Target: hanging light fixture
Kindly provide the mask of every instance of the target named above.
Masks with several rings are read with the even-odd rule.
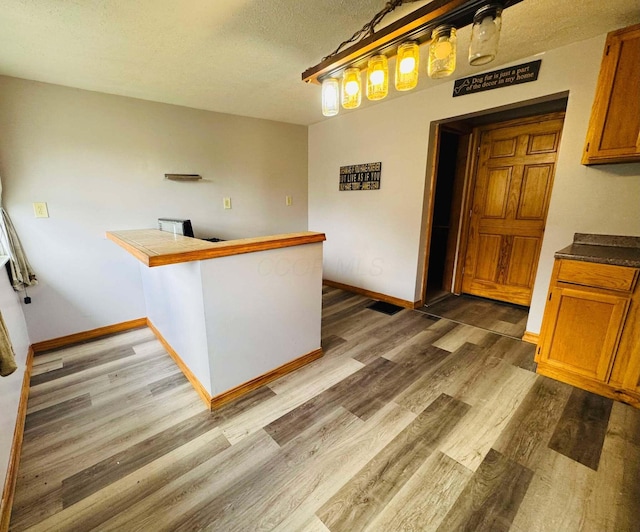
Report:
[[[388,81],[389,77],[388,68],[388,61],[386,55],[375,55],[369,59],[367,69],[367,87],[366,92],[368,100],[379,100],[385,98],[388,93]]]
[[[322,83],[322,111],[323,115],[328,117],[337,115],[339,111],[340,99],[340,93],[339,80],[335,78],[327,78]]]
[[[419,54],[419,47],[417,41],[409,41],[400,45],[397,52],[395,76],[395,88],[399,91],[405,91],[410,90],[416,87],[418,82]]]
[[[432,40],[429,46],[429,52],[428,75],[432,78],[436,79],[445,77],[450,75],[454,72],[456,64],[456,29],[450,25],[442,25],[434,29],[432,33]]]
[[[472,29],[471,40],[469,48],[469,63],[473,66],[478,66],[486,64],[494,60],[497,54],[501,25],[501,19],[502,7],[497,4],[489,4],[479,9],[474,16]]]
[[[351,37],[342,43],[319,63],[303,72],[302,78],[305,82],[323,85],[322,108],[324,116],[334,116],[339,110],[336,93],[345,109],[357,108],[362,100],[361,70],[367,70],[366,84],[367,97],[372,100],[383,99],[388,93],[388,70],[387,59],[396,56],[395,79],[396,90],[404,91],[414,89],[418,84],[419,46],[428,44],[429,48],[427,72],[431,78],[442,78],[452,74],[456,66],[456,30],[473,23],[472,37],[469,49],[469,61],[471,65],[480,65],[488,63],[496,57],[503,10],[523,0],[440,0],[428,3],[376,31],[376,27],[391,12],[401,5],[417,0],[387,0],[383,9]],[[343,81],[340,87],[338,80],[341,76]]]
[[[342,106],[346,109],[353,109],[359,107],[361,100],[362,91],[361,88],[361,78],[360,69],[356,68],[349,68],[344,71],[342,83]]]

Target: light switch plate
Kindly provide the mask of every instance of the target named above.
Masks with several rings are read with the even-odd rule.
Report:
[[[287,206],[291,206],[292,204],[292,196],[288,195],[285,198],[285,205]]]
[[[224,209],[230,209],[232,208],[231,203],[231,198],[225,197],[227,198],[223,198],[223,205]]]
[[[33,205],[34,213],[36,218],[48,218],[49,216],[48,210],[46,202],[34,202]]]

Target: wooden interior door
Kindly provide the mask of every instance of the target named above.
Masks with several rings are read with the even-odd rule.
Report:
[[[464,266],[462,292],[526,306],[530,304],[555,170],[556,160],[565,113],[554,113],[533,118],[481,127],[474,132],[480,139],[474,183],[467,250]]]

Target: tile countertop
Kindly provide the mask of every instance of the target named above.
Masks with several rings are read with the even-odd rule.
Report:
[[[616,265],[636,268],[640,268],[640,237],[588,234],[576,233],[572,244],[555,253],[555,258]]]

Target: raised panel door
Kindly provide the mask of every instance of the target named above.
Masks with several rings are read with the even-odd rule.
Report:
[[[462,292],[527,306],[530,302],[553,182],[557,152],[563,123],[562,114],[540,116],[537,121],[528,118],[521,123],[510,122],[503,126],[495,125],[477,130],[481,136],[477,168],[474,178],[472,206],[463,277]]]

